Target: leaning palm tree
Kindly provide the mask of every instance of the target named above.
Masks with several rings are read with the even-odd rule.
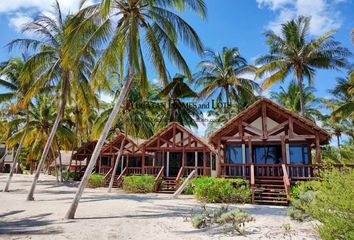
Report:
[[[23,54],[22,58],[13,58],[7,61],[0,64],[0,75],[3,79],[0,79],[0,85],[10,90],[8,92],[0,94],[0,103],[7,101],[12,101],[14,100],[18,103],[12,104],[11,102],[10,112],[20,115],[20,119],[23,115],[24,122],[22,122],[24,126],[24,132],[23,136],[19,142],[13,162],[6,184],[4,188],[4,192],[8,192],[10,185],[14,172],[17,167],[18,162],[23,146],[24,140],[26,137],[28,130],[29,115],[28,110],[28,104],[22,105],[20,103],[24,97],[30,86],[32,81],[26,82],[20,80],[20,75],[23,74],[26,58]],[[32,78],[29,79],[32,80]]]
[[[204,56],[204,60],[198,64],[199,70],[196,75],[196,87],[202,86],[202,90],[199,94],[201,98],[205,97],[207,98],[216,97],[216,105],[226,100],[226,104],[228,108],[232,105],[234,101],[238,101],[239,95],[248,96],[251,102],[254,97],[254,91],[259,91],[259,85],[254,80],[247,78],[247,74],[255,74],[256,67],[248,65],[246,59],[241,56],[239,50],[236,48],[228,48],[224,47],[221,53],[210,50],[205,51]]]
[[[267,43],[270,47],[270,54],[265,55],[260,57],[256,60],[256,64],[262,65],[258,70],[258,77],[262,78],[266,74],[270,74],[266,78],[263,84],[264,90],[277,82],[283,81],[292,73],[296,76],[300,92],[300,113],[303,117],[305,113],[305,106],[303,90],[303,80],[307,79],[311,84],[314,80],[316,69],[338,69],[347,66],[346,58],[351,55],[348,49],[342,47],[340,42],[333,40],[334,31],[327,32],[315,39],[309,41],[307,37],[309,34],[310,18],[301,16],[298,19],[289,21],[282,25],[281,35],[278,35],[272,31],[268,31],[264,34],[267,38]]]
[[[291,81],[286,90],[282,85],[279,92],[271,92],[271,97],[277,101],[281,105],[290,110],[294,112],[300,113],[301,109],[300,102],[300,94],[299,87],[295,81]],[[305,86],[303,89],[303,95],[305,107],[304,112],[305,112],[304,116],[310,120],[314,122],[322,117],[321,112],[317,109],[321,103],[321,99],[316,98],[314,94],[315,89],[309,86]]]
[[[39,163],[28,195],[26,200],[34,200],[34,196],[35,187],[44,163],[50,150],[56,132],[64,113],[68,98],[69,93],[77,91],[81,86],[82,80],[90,75],[90,70],[94,63],[95,50],[89,46],[83,47],[84,40],[91,37],[89,33],[95,30],[93,25],[88,29],[83,30],[79,38],[73,43],[70,36],[75,23],[70,15],[64,19],[59,5],[56,1],[54,16],[52,17],[41,15],[37,17],[31,22],[25,25],[23,31],[35,34],[40,39],[17,39],[11,42],[9,46],[19,45],[23,47],[38,50],[26,63],[25,69],[37,75],[36,80],[32,85],[26,95],[27,100],[35,94],[44,86],[54,83],[58,86],[59,103],[57,116],[49,135]],[[25,74],[21,77],[26,80],[29,77]]]
[[[96,163],[100,151],[108,134],[114,120],[123,102],[128,94],[135,75],[139,75],[140,80],[142,87],[147,81],[146,69],[144,57],[144,52],[149,55],[152,62],[152,66],[156,69],[159,76],[162,81],[167,81],[167,74],[164,53],[171,59],[174,64],[185,73],[190,80],[193,80],[188,66],[177,47],[178,39],[182,39],[186,44],[201,53],[203,49],[201,42],[194,29],[182,19],[179,15],[172,11],[172,8],[182,11],[186,8],[199,12],[201,16],[205,17],[206,8],[203,0],[118,0],[114,1],[108,0],[102,0],[101,3],[86,8],[80,11],[78,15],[84,15],[87,19],[103,17],[97,36],[90,42],[99,43],[99,44],[111,37],[106,49],[102,54],[97,68],[93,71],[98,73],[98,76],[104,76],[95,70],[122,66],[126,63],[127,67],[127,76],[115,105],[97,143],[87,168],[71,205],[65,217],[70,219],[74,217],[79,201],[86,186],[90,175]],[[86,29],[91,27],[83,22],[81,28]],[[118,20],[114,27],[112,25],[113,18]],[[146,45],[146,48],[142,49],[142,45]],[[78,35],[81,35],[78,28]],[[123,72],[121,67],[119,72]]]

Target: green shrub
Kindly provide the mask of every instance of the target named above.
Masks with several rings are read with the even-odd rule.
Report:
[[[251,193],[248,181],[241,179],[230,179],[207,177],[203,177],[194,179],[187,188],[187,192],[192,192],[196,197],[199,200],[212,203],[245,203],[250,201]]]
[[[348,169],[340,171],[337,168],[332,170],[328,170],[321,172],[320,181],[314,181],[310,183],[301,183],[295,193],[291,200],[293,205],[297,209],[302,211],[309,216],[318,220],[322,224],[316,227],[322,239],[354,239],[354,206],[353,202],[354,196],[354,189],[353,185],[354,181],[354,169]]]
[[[88,187],[92,188],[103,187],[104,185],[104,176],[99,174],[92,174],[89,179],[88,183]]]
[[[205,206],[206,205],[202,205],[202,214],[197,214],[191,217],[193,227],[198,228],[202,228],[211,226],[213,224],[218,224],[223,226],[225,231],[230,224],[232,228],[229,228],[232,232],[235,231],[244,236],[245,232],[242,228],[247,222],[255,221],[255,219],[248,213],[242,210],[238,209],[229,210],[228,207],[223,206],[214,210],[207,210]]]
[[[128,192],[139,193],[144,193],[153,192],[154,188],[155,178],[154,176],[143,175],[145,176],[130,176],[124,177],[123,186],[122,186],[124,190]]]
[[[74,181],[78,181],[80,180],[77,172],[73,171],[67,172],[69,171],[63,171],[63,178],[66,179],[72,180]],[[69,172],[69,177],[67,177],[67,176]]]

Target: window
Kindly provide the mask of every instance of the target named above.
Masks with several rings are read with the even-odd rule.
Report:
[[[156,163],[155,162],[156,166],[162,166],[162,152],[157,152]]]
[[[241,164],[243,163],[242,154],[242,145],[228,144],[226,146],[226,163],[237,164]]]
[[[193,152],[186,152],[185,155],[185,166],[195,166],[195,153]]]
[[[110,166],[110,157],[102,157],[101,161],[101,165],[106,166]]]
[[[210,167],[211,166],[210,159],[210,152],[206,152],[205,155],[206,153],[206,167]]]
[[[153,157],[151,156],[145,156],[145,166],[152,166],[153,164]]]
[[[128,162],[129,167],[141,167],[141,157],[131,157],[130,155]]]
[[[212,169],[213,171],[216,170],[216,158],[215,154],[212,154]]]
[[[290,163],[295,164],[308,164],[310,163],[309,154],[309,149],[307,145],[305,144],[290,144],[289,148],[290,156]]]
[[[204,166],[203,157],[203,152],[198,152],[197,158],[198,166],[200,167]]]
[[[282,162],[282,156],[281,145],[261,145],[259,146],[255,145],[257,146],[252,146],[253,150],[253,155],[254,163],[257,164],[281,164]]]

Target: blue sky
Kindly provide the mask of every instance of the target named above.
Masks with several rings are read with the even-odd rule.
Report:
[[[352,0],[206,0],[208,11],[208,17],[205,22],[195,15],[187,12],[183,16],[197,31],[206,47],[219,51],[224,47],[238,47],[242,55],[252,64],[257,56],[267,53],[268,48],[265,43],[265,39],[262,33],[266,30],[270,29],[275,31],[279,30],[280,23],[300,15],[312,16],[311,37],[315,37],[331,29],[338,29],[334,37],[353,52],[353,46],[350,39],[351,30],[354,26],[354,4]],[[0,7],[0,27],[1,31],[0,42],[0,61],[4,61],[18,52],[9,53],[3,46],[13,39],[24,36],[19,32],[21,25],[39,12],[49,12],[53,3],[49,0],[1,0]],[[314,87],[317,89],[316,96],[329,97],[327,90],[334,86],[336,77],[345,76],[346,72],[340,72],[328,70],[317,71]],[[200,57],[182,45],[181,50],[193,72],[196,70],[196,65],[200,61]],[[58,0],[65,12],[75,12],[78,7],[79,0]],[[276,91],[280,84],[274,86],[269,90]],[[150,75],[151,79],[155,79],[155,75],[151,70]],[[177,72],[171,66],[171,73]],[[0,88],[0,92],[5,90]]]

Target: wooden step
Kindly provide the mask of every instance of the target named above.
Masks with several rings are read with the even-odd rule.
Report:
[[[288,201],[283,201],[267,200],[260,200],[256,199],[254,200],[256,204],[257,203],[272,204],[276,205],[278,204],[287,205],[288,203]]]

